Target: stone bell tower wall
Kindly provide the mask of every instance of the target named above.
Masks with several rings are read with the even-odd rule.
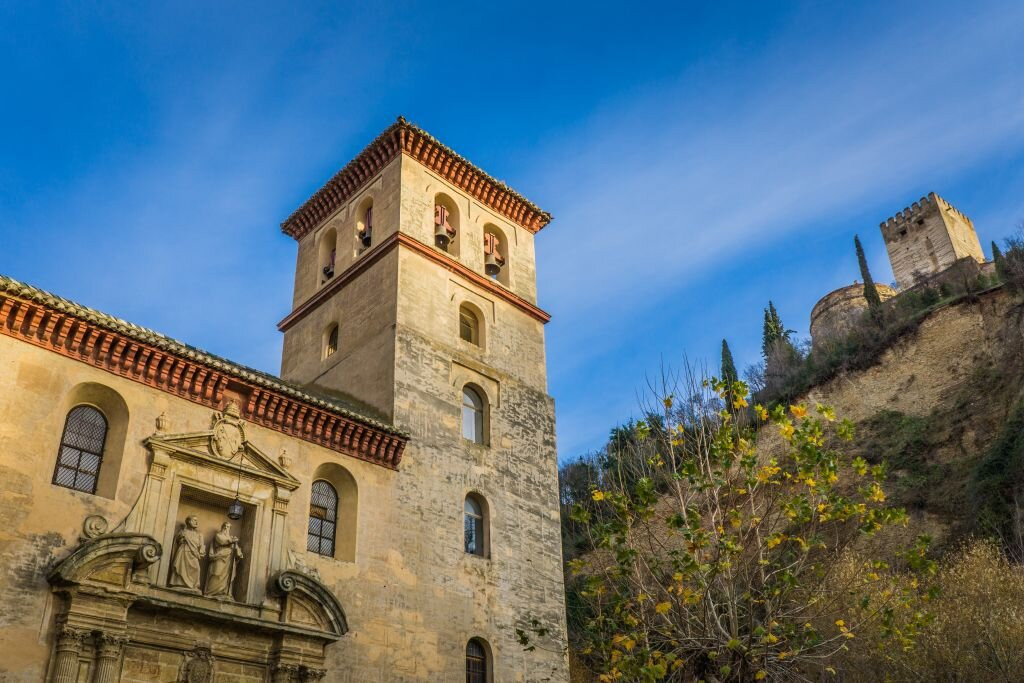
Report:
[[[342,392],[390,419],[393,410],[394,352],[394,331],[397,300],[397,252],[391,251],[378,257],[370,255],[365,268],[320,302],[288,329],[284,335],[281,374],[284,379],[315,389],[319,387],[332,391]],[[338,325],[337,351],[330,355],[325,354],[325,339],[332,325]]]

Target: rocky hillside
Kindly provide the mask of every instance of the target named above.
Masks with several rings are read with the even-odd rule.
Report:
[[[1021,528],[1019,507],[1024,509],[1024,495],[1015,503],[1024,483],[1024,416],[1021,409],[1024,383],[1024,305],[1003,286],[938,309],[882,353],[875,364],[863,370],[844,373],[815,388],[806,397],[807,403],[823,402],[858,424],[860,449],[869,461],[885,460],[890,466],[890,494],[914,515],[916,530],[929,530],[940,546],[969,533],[1000,534],[1010,546]]]

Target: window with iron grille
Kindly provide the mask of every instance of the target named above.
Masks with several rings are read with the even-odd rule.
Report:
[[[485,647],[475,638],[468,641],[466,649],[466,683],[487,683],[487,656]]]
[[[53,479],[54,484],[94,495],[99,474],[108,426],[105,416],[95,406],[81,405],[73,408],[67,415]]]
[[[315,480],[311,488],[311,500],[307,539],[307,549],[325,556],[334,557],[334,552],[338,505],[339,498],[337,492],[331,484],[323,480]]]

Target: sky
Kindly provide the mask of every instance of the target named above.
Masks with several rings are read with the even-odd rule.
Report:
[[[278,231],[280,222],[399,115],[406,117],[555,215],[537,238],[539,304],[554,316],[546,329],[549,390],[556,400],[560,459],[601,447],[610,428],[634,416],[648,376],[688,361],[717,366],[722,338],[727,338],[740,368],[759,360],[762,309],[773,299],[787,327],[806,335],[810,309],[820,296],[859,277],[852,239],[860,234],[876,281],[892,281],[878,223],[933,190],[973,219],[984,249],[1012,233],[1024,214],[1024,4],[1020,2],[676,3],[259,3],[0,3],[0,272],[267,372],[280,369],[281,336],[274,326],[290,308],[296,244]]]

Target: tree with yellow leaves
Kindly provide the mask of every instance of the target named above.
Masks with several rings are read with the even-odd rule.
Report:
[[[887,506],[882,485],[884,469],[845,455],[840,445],[853,439],[853,426],[824,405],[746,409],[748,389],[742,381],[698,381],[690,371],[683,392],[663,392],[660,430],[637,430],[646,441],[635,453],[644,476],[626,480],[607,475],[592,491],[589,499],[574,506],[573,520],[589,534],[591,551],[571,561],[570,606],[575,650],[602,681],[772,681],[816,678],[830,671],[830,661],[863,628],[900,636],[879,639],[880,647],[905,647],[926,617],[902,611],[912,603],[900,588],[877,589],[890,570],[885,563],[861,561],[856,572],[849,572],[849,548],[858,539],[904,519],[904,512]],[[921,572],[930,568],[923,540],[907,553],[904,565]],[[700,407],[731,399],[730,407],[710,415]],[[845,573],[839,590],[833,573],[841,563]],[[687,396],[686,406],[677,405],[675,394]]]

